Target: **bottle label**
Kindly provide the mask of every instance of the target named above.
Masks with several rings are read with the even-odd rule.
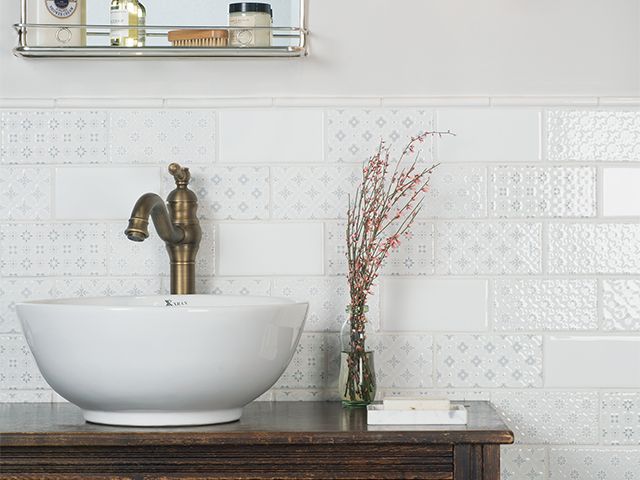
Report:
[[[45,4],[49,12],[54,16],[58,18],[68,18],[73,15],[77,8],[77,0],[45,0]]]
[[[110,16],[110,24],[113,26],[129,26],[129,14],[128,10],[124,9],[120,9],[118,10],[112,10]],[[128,29],[123,30],[117,29],[119,30],[111,30],[111,38],[128,37]]]

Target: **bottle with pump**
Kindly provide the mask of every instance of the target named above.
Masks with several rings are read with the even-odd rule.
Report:
[[[112,27],[119,26],[124,27],[111,30],[110,37],[112,46],[125,47],[141,47],[145,45],[146,35],[144,29],[132,28],[125,28],[130,26],[139,27],[144,27],[146,20],[146,11],[144,6],[137,0],[112,0],[110,11],[110,23]]]
[[[60,26],[56,28],[35,28],[28,30],[28,44],[36,46],[59,47],[77,47],[86,45],[86,28],[68,27],[64,25],[86,25],[86,0],[28,0],[27,5],[28,23],[53,25]]]

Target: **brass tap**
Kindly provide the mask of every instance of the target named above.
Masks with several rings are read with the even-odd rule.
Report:
[[[202,236],[201,228],[197,216],[198,199],[195,193],[188,188],[191,176],[188,168],[184,168],[174,162],[168,166],[169,173],[175,178],[176,188],[168,195],[166,204],[159,195],[152,193],[146,193],[139,198],[134,207],[125,234],[130,241],[141,242],[148,238],[149,217],[151,217],[160,238],[165,242],[171,264],[171,294],[195,294],[195,267],[196,257]]]

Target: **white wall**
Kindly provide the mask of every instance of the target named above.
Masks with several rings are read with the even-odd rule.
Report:
[[[640,94],[640,65],[639,2],[635,0],[440,0],[349,0],[310,0],[311,57],[301,60],[270,60],[84,61],[47,60],[28,61],[11,56],[16,34],[8,27],[19,19],[19,0],[5,0],[0,11],[0,97],[206,96],[385,95],[456,95],[479,94],[512,95],[577,95],[588,94],[624,96]]]

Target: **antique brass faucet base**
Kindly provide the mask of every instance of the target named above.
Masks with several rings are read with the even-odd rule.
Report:
[[[197,216],[198,199],[195,193],[188,188],[190,173],[188,168],[184,168],[173,162],[168,168],[169,172],[175,178],[176,188],[168,196],[166,204],[159,195],[152,193],[147,193],[141,196],[134,206],[125,235],[132,241],[141,242],[148,238],[149,216],[151,218],[160,238],[165,242],[171,264],[171,294],[195,294],[195,267],[196,257],[202,236],[201,228]]]

